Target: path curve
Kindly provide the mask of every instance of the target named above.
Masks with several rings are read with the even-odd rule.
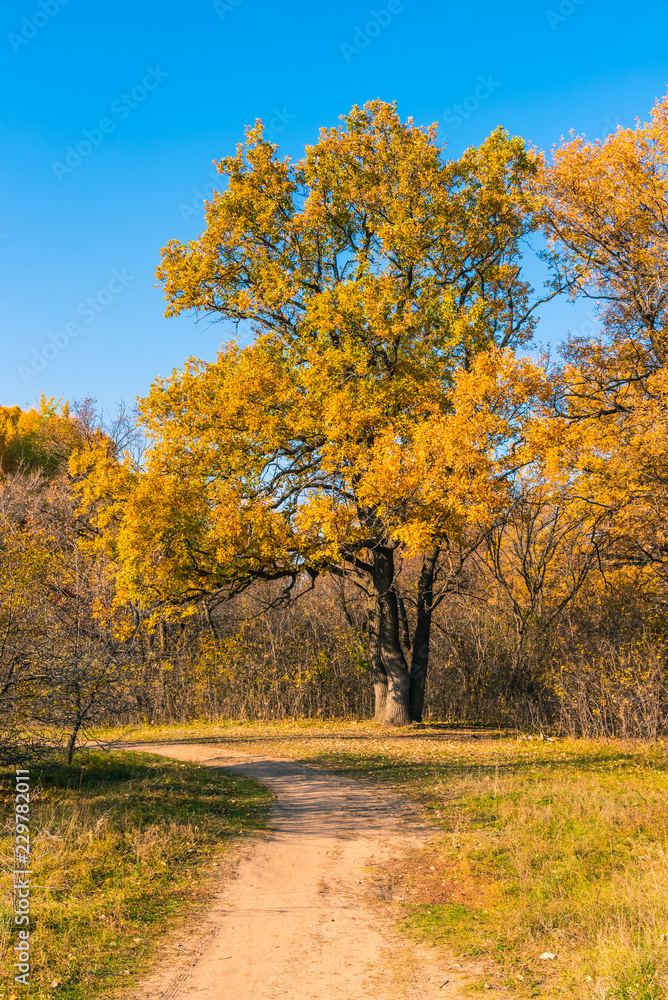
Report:
[[[431,951],[406,943],[393,928],[389,903],[384,899],[372,866],[426,846],[437,831],[426,826],[413,803],[360,781],[283,759],[240,756],[223,748],[203,745],[143,745],[131,748],[230,770],[255,778],[270,788],[277,800],[268,833],[243,846],[232,876],[222,877],[211,906],[186,927],[181,960],[162,968],[141,985],[137,997],[153,1000],[421,1000],[462,997],[455,973]]]

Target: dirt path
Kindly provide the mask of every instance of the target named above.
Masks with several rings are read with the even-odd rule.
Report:
[[[278,798],[269,834],[251,844],[237,861],[233,876],[222,878],[212,907],[191,922],[180,942],[182,959],[163,969],[142,984],[136,996],[153,1000],[370,1000],[409,1000],[462,997],[456,972],[430,952],[405,943],[392,928],[391,909],[370,866],[424,846],[433,836],[409,802],[360,782],[286,760],[239,757],[214,746],[182,745],[143,746],[144,751],[218,767],[225,766],[263,782]]]

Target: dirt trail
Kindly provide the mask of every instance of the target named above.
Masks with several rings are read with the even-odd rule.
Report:
[[[160,970],[141,985],[137,997],[153,1000],[414,1000],[461,997],[461,979],[431,952],[403,942],[392,927],[390,907],[368,867],[426,845],[433,835],[410,803],[386,792],[351,779],[284,760],[240,757],[215,746],[181,745],[141,746],[149,752],[217,767],[224,766],[262,781],[278,798],[269,833],[248,846],[236,862],[233,877],[223,877],[210,910],[193,919],[180,938],[183,958]]]

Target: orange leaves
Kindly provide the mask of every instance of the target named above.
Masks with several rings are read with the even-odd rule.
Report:
[[[456,536],[468,525],[483,528],[508,503],[515,473],[536,460],[535,429],[541,425],[540,401],[548,396],[549,388],[542,368],[509,352],[493,352],[478,355],[469,371],[460,371],[454,378],[447,412],[417,422],[403,438],[389,428],[373,447],[373,457],[358,488],[361,500],[374,505],[394,528],[394,535],[414,550],[432,543],[444,534]]]
[[[436,130],[401,121],[394,106],[375,100],[343,117],[338,127],[325,129],[299,162],[282,161],[257,122],[237,151],[217,164],[224,186],[206,206],[206,229],[196,241],[166,246],[157,276],[164,286],[170,315],[192,308],[235,322],[249,319],[256,335],[249,347],[225,346],[213,365],[190,359],[181,371],[155,384],[140,411],[152,443],[144,469],[133,472],[127,497],[117,504],[117,549],[129,589],[179,597],[312,569],[356,565],[365,548],[401,540],[416,548],[472,521],[483,522],[503,503],[540,376],[507,352],[530,337],[529,289],[519,276],[519,240],[532,225],[524,186],[536,169],[522,142],[499,130],[456,162],[447,160],[436,142]],[[98,479],[116,475],[121,494],[127,483],[101,464]]]
[[[183,245],[172,241],[165,249],[157,277],[164,284],[170,316],[189,308],[221,313],[231,320],[251,319],[258,330],[271,331],[290,343],[302,336],[339,340],[366,331],[384,343],[418,330],[456,348],[467,337],[476,346],[489,346],[497,329],[511,320],[510,297],[515,311],[521,310],[529,289],[518,281],[517,268],[509,267],[525,228],[527,207],[521,184],[535,169],[521,142],[498,130],[477,150],[469,150],[460,161],[446,161],[436,143],[435,125],[425,130],[400,121],[394,106],[377,101],[352,110],[339,128],[323,129],[317,144],[306,149],[305,158],[295,165],[277,159],[275,147],[263,140],[261,124],[249,130],[236,156],[222,159],[217,167],[229,183],[207,206],[207,228],[199,239]],[[511,332],[520,341],[532,328],[527,320],[526,329]]]
[[[634,352],[620,351],[615,359],[621,376],[635,375],[664,361],[668,340],[667,328],[666,269],[668,261],[668,236],[666,208],[668,193],[668,97],[656,103],[649,124],[638,121],[635,128],[619,128],[605,139],[591,142],[576,136],[554,151],[551,164],[543,158],[536,190],[542,203],[542,222],[566,276],[574,283],[573,289],[583,289],[604,301],[603,317],[614,346],[630,340],[635,346]]]
[[[25,471],[38,469],[47,474],[53,474],[71,453],[82,446],[83,436],[79,423],[73,418],[66,403],[61,405],[52,398],[47,400],[42,394],[38,408],[23,411],[17,406],[9,408],[0,407],[0,470],[4,472],[15,472],[20,468]]]
[[[563,274],[573,282],[573,298],[581,290],[599,300],[600,331],[593,337],[571,337],[564,350],[567,362],[561,373],[559,390],[561,419],[553,423],[549,473],[560,481],[573,510],[594,523],[606,517],[606,542],[616,568],[628,563],[646,567],[647,573],[665,574],[664,526],[668,512],[666,488],[668,389],[666,365],[668,358],[668,226],[668,97],[656,103],[649,122],[637,121],[634,128],[619,128],[604,140],[591,141],[575,136],[554,151],[551,162],[542,158],[536,190],[541,203],[542,221]]]
[[[142,473],[109,467],[102,457],[90,498],[116,492],[117,554],[124,578],[124,592],[139,601],[142,592],[184,598],[247,575],[276,576],[307,566],[322,568],[339,563],[349,551],[379,529],[416,550],[446,534],[457,535],[470,524],[480,528],[507,503],[513,475],[532,458],[526,443],[539,416],[536,403],[550,391],[541,368],[506,351],[478,355],[468,371],[454,372],[444,391],[421,392],[424,375],[409,370],[395,378],[362,378],[353,352],[306,354],[307,362],[298,366],[268,337],[247,348],[223,350],[216,365],[192,364],[154,388],[142,408],[155,442]]]

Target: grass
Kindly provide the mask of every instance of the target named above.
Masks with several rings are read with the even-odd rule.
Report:
[[[210,892],[212,867],[224,864],[235,838],[266,828],[271,802],[270,793],[255,781],[222,771],[130,751],[81,751],[71,766],[53,764],[31,768],[31,925],[32,977],[30,987],[14,984],[13,950],[16,940],[9,889],[0,898],[0,997],[82,1000],[118,994],[146,970],[160,940],[196,903],[203,904]],[[1,770],[2,816],[12,816],[14,770]],[[9,822],[0,825],[0,847],[5,873],[11,870],[11,830]]]
[[[439,946],[485,968],[477,987],[506,990],[515,997],[571,997],[575,1000],[657,1000],[668,997],[668,759],[663,744],[526,739],[514,735],[443,726],[424,726],[384,732],[371,724],[340,723],[204,724],[185,727],[151,727],[131,733],[133,739],[200,741],[228,744],[237,752],[288,757],[359,775],[364,780],[388,783],[422,804],[439,833],[434,845],[411,865],[395,862],[382,873],[394,887],[399,919],[407,935]]]

